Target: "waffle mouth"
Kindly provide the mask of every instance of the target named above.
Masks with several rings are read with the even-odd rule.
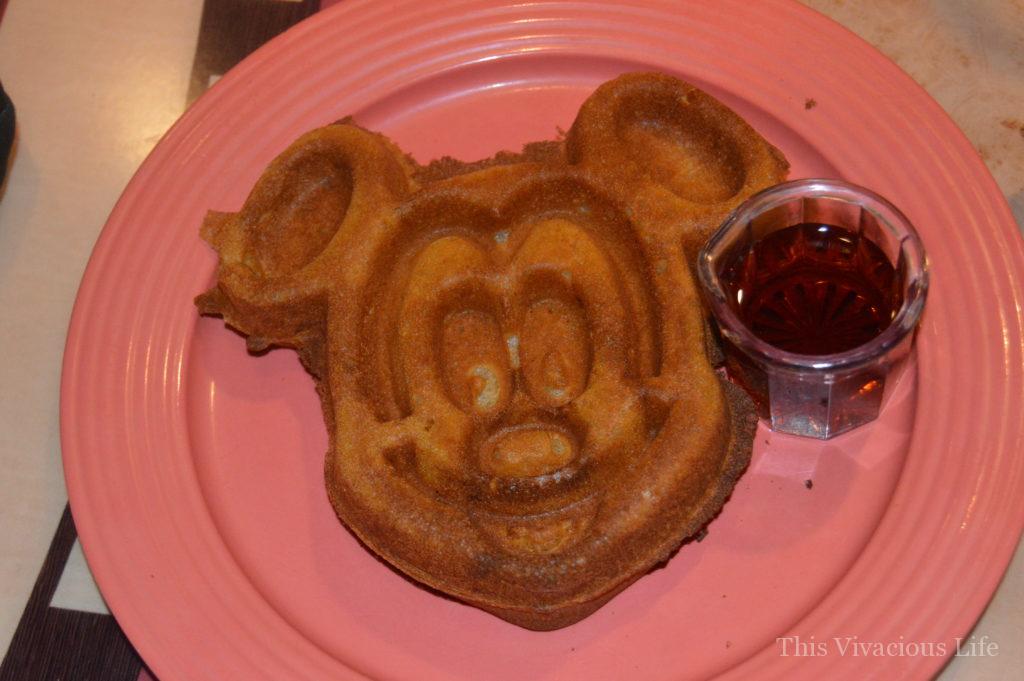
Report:
[[[591,495],[548,511],[528,514],[504,514],[492,511],[474,510],[469,514],[478,532],[494,545],[511,555],[528,558],[535,558],[566,553],[588,536],[593,527],[599,505],[599,496]]]

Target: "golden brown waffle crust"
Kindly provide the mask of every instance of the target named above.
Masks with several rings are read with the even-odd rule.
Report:
[[[661,74],[628,74],[602,85],[588,98],[564,140],[528,144],[522,152],[469,163],[444,157],[422,167],[386,138],[346,120],[305,134],[270,164],[238,213],[210,213],[201,232],[219,254],[217,283],[195,301],[202,313],[221,315],[256,351],[271,345],[295,348],[316,382],[330,439],[325,465],[327,495],[338,516],[363,544],[405,575],[528,629],[555,629],[583,619],[680,547],[717,515],[750,459],[756,416],[748,396],[716,373],[708,358],[705,316],[689,265],[703,242],[733,207],[753,193],[784,179],[788,167],[782,155],[733,112],[695,87]]]

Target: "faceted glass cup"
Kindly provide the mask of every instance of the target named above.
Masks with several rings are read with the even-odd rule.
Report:
[[[698,257],[698,275],[721,336],[727,371],[754,398],[760,413],[775,431],[826,439],[876,419],[886,395],[896,383],[906,363],[927,295],[928,269],[924,247],[912,224],[894,205],[868,189],[835,179],[805,179],[780,184],[758,193],[736,208],[704,247]],[[772,232],[805,223],[817,223],[836,226],[866,237],[880,248],[895,270],[902,301],[888,327],[870,341],[844,352],[820,355],[800,354],[780,349],[755,336],[738,315],[722,276],[727,266]]]

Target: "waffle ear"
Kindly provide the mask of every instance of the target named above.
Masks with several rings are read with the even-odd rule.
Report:
[[[229,324],[249,336],[250,349],[260,349],[272,344],[300,347],[307,330],[322,325],[328,288],[336,284],[338,255],[348,249],[378,216],[390,212],[388,207],[397,205],[412,189],[405,158],[386,139],[349,123],[320,128],[300,137],[266,168],[238,213],[209,212],[200,232],[219,254],[217,286],[195,299],[202,313],[222,315]]]
[[[684,249],[691,263],[704,242],[729,211],[753,193],[784,180],[789,166],[782,155],[735,113],[709,95],[679,79],[662,74],[627,74],[602,85],[585,101],[566,139],[569,162],[582,165],[605,177],[636,184],[639,190],[653,186],[656,190],[649,203],[660,206],[667,205],[677,212]]]

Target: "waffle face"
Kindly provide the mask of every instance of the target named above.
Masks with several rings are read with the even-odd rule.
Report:
[[[704,314],[688,263],[729,210],[752,193],[784,179],[786,160],[737,115],[695,87],[661,74],[630,74],[604,84],[584,103],[565,141],[530,144],[521,152],[470,164],[446,158],[420,167],[384,137],[345,121],[306,133],[268,166],[239,213],[209,213],[201,233],[220,255],[216,286],[196,299],[201,313],[221,315],[256,351],[271,345],[295,348],[316,382],[331,440],[324,471],[329,498],[340,519],[370,549],[413,579],[526,628],[554,630],[585,617],[670,554],[716,515],[749,460],[756,415],[746,395],[717,375],[707,357]]]

